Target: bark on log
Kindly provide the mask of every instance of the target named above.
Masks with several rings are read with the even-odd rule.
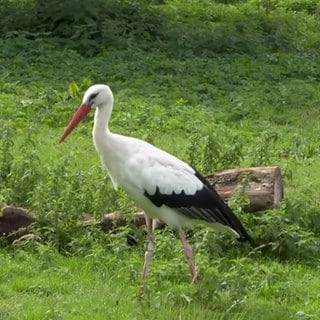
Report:
[[[133,214],[130,218],[126,217],[125,218],[123,214],[118,214],[114,212],[113,213],[105,214],[99,224],[103,231],[108,231],[113,229],[131,224],[138,228],[143,225],[145,225],[145,217],[143,212],[137,212]]]
[[[230,169],[207,175],[206,178],[215,189],[222,199],[226,200],[236,193],[241,184],[248,184],[245,188],[245,195],[250,199],[250,204],[244,208],[244,212],[254,212],[256,211],[270,209],[277,206],[283,198],[284,193],[281,172],[279,167],[252,167],[246,168]]]
[[[244,212],[252,212],[274,208],[278,205],[283,198],[284,193],[281,172],[279,167],[252,167],[248,168],[244,168],[230,169],[204,176],[215,189],[220,196],[226,201],[232,196],[244,185],[244,191],[251,203],[243,208]],[[100,224],[102,228],[106,231],[116,227],[127,225],[128,220],[114,213],[105,215]],[[138,212],[133,215],[132,224],[139,228],[143,224],[145,224],[143,212]]]
[[[27,233],[27,228],[34,220],[34,215],[29,213],[28,213],[26,209],[20,207],[8,206],[4,206],[0,215],[0,236],[5,236],[10,242],[18,238]]]

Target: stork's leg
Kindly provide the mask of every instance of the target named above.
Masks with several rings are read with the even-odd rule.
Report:
[[[150,217],[149,219],[146,215],[145,220],[146,218],[147,230],[147,247],[145,253],[144,264],[141,276],[140,295],[140,299],[143,296],[144,282],[146,278],[148,270],[148,267],[150,263],[153,252],[153,221]]]
[[[177,229],[177,233],[182,243],[184,248],[184,252],[186,257],[189,264],[189,268],[193,284],[198,285],[199,282],[198,281],[196,268],[193,260],[192,253],[192,248],[188,242],[187,241],[184,233],[182,229]]]

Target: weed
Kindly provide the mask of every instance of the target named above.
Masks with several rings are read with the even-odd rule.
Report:
[[[1,180],[3,184],[7,185],[11,168],[14,158],[13,152],[14,146],[14,142],[13,138],[15,133],[14,131],[14,127],[10,125],[10,122],[9,124],[2,127],[1,130],[0,137],[1,135],[0,156],[1,158],[0,163],[1,167],[0,168],[0,174]]]
[[[239,166],[243,157],[242,148],[243,146],[241,141],[235,133],[230,131],[222,124],[215,124],[211,123],[208,129],[207,135],[203,135],[203,132],[191,135],[188,147],[188,155],[190,164],[205,173],[217,171],[235,166]]]

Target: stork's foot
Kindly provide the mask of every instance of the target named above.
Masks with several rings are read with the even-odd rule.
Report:
[[[144,294],[145,280],[147,276],[148,268],[149,265],[153,254],[153,223],[152,219],[146,217],[146,221],[148,230],[147,237],[147,247],[145,253],[144,260],[144,264],[141,276],[141,282],[139,288],[139,292],[138,296],[139,300],[143,299]]]
[[[139,287],[138,298],[139,301],[142,301],[144,297],[144,285],[142,282]]]
[[[198,287],[200,284],[200,282],[198,278],[197,274],[197,272],[195,276],[192,280],[192,284]]]
[[[199,282],[195,265],[194,260],[193,262],[192,248],[188,242],[187,241],[184,233],[181,228],[176,231],[182,243],[184,248],[184,252],[188,262],[189,266],[190,274],[192,279],[192,283],[196,285],[199,285]]]

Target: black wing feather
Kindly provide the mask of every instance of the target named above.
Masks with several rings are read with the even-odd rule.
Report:
[[[203,220],[209,223],[213,223],[217,222],[230,227],[236,231],[240,236],[239,240],[247,240],[251,241],[250,237],[239,220],[230,208],[221,198],[209,183],[201,174],[196,171],[195,175],[203,184],[203,188],[192,195],[186,195],[183,189],[180,193],[162,194],[158,186],[156,187],[156,191],[152,196],[145,190],[144,195],[149,198],[152,203],[158,207],[165,205],[175,209],[191,219]]]

